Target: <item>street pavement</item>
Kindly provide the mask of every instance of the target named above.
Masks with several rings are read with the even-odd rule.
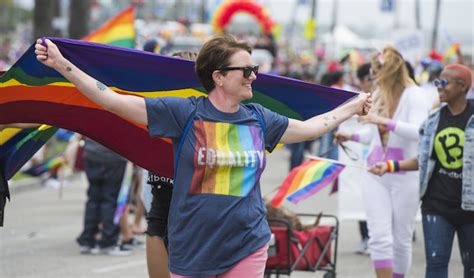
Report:
[[[37,181],[22,185],[15,183],[11,184],[12,200],[6,206],[4,227],[0,227],[0,278],[36,278],[83,277],[92,278],[147,277],[145,249],[134,250],[132,255],[124,257],[114,257],[103,255],[80,255],[75,239],[81,231],[87,184],[84,175],[76,175],[71,177],[62,191],[40,185]],[[375,277],[371,265],[371,261],[368,256],[355,254],[360,238],[357,221],[345,221],[340,222],[339,237],[339,245],[337,261],[337,278],[349,277],[360,278]],[[262,191],[264,196],[273,191],[276,186],[280,185],[288,170],[288,161],[289,153],[283,148],[268,156],[266,172],[262,176]],[[329,195],[329,187],[309,199],[301,202],[297,206],[285,203],[290,209],[300,213],[314,213],[337,214],[337,194]],[[416,235],[417,239],[413,245],[413,263],[407,277],[424,277],[424,269],[425,265],[423,239],[421,224],[417,222]],[[462,268],[456,239],[455,241],[449,271],[450,277],[462,277]],[[324,272],[292,272],[291,277],[301,278],[306,277],[323,277]]]

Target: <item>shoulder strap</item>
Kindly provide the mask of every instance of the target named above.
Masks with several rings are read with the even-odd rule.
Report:
[[[254,105],[248,105],[252,111],[252,112],[256,117],[262,129],[263,135],[265,136],[266,129],[265,126],[264,122],[260,114],[257,110]]]
[[[179,156],[185,139],[190,128],[193,122],[194,116],[195,116],[198,104],[198,101],[196,101],[196,104],[194,109],[187,119],[185,127],[179,143],[177,151],[175,155],[174,162],[174,174],[173,180],[175,180],[178,167]]]

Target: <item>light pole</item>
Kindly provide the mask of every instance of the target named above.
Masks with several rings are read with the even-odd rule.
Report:
[[[438,32],[439,18],[440,12],[441,0],[436,0],[435,15],[434,19],[434,23],[433,30],[431,47],[432,49],[436,49],[437,39]]]

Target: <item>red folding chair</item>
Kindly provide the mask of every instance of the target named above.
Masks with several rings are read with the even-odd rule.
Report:
[[[337,243],[339,223],[337,217],[330,215],[298,214],[299,217],[326,218],[331,219],[334,225],[320,225],[316,224],[303,231],[299,231],[292,229],[288,221],[280,219],[267,219],[271,229],[274,241],[270,246],[268,253],[268,259],[266,264],[265,277],[270,278],[273,274],[278,278],[280,274],[289,275],[294,271],[308,271],[312,272],[321,271],[326,271],[324,278],[336,278]],[[318,223],[319,219],[314,222]]]

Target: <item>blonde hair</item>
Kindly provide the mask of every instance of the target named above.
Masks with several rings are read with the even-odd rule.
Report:
[[[409,76],[405,63],[405,61],[400,53],[394,47],[385,47],[382,53],[375,54],[372,58],[371,65],[375,75],[376,94],[374,96],[374,105],[373,110],[379,115],[385,117],[390,117],[389,110],[406,87],[410,86],[415,84]]]
[[[173,57],[177,57],[185,59],[192,61],[196,61],[197,57],[197,53],[196,52],[188,51],[180,51],[182,52],[177,52],[172,54]]]

